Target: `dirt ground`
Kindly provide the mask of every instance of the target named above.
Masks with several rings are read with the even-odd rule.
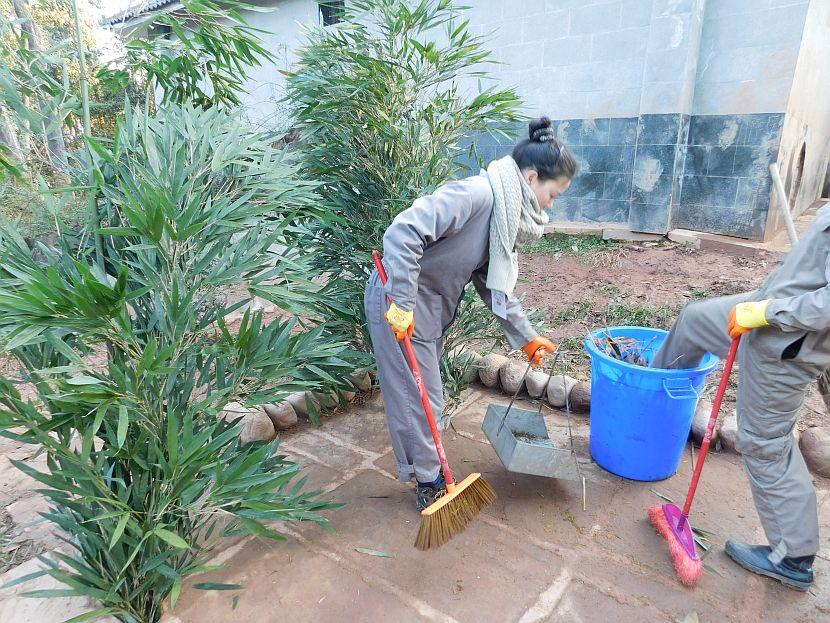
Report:
[[[563,237],[555,240],[549,247],[541,246],[532,249],[522,257],[521,282],[516,291],[525,295],[525,305],[546,310],[546,319],[552,328],[551,335],[557,339],[572,338],[583,339],[589,329],[628,322],[667,329],[685,303],[693,300],[750,291],[758,287],[768,273],[782,257],[778,253],[758,252],[756,258],[709,251],[696,251],[668,242],[624,244],[584,238],[581,246],[567,247],[568,239]]]
[[[188,586],[166,623],[210,623],[214,621],[442,621],[446,622],[655,621],[817,622],[830,620],[830,481],[816,479],[822,528],[822,545],[815,588],[803,596],[740,570],[723,553],[724,540],[734,537],[752,541],[763,539],[739,456],[715,452],[707,466],[695,512],[695,524],[713,532],[703,582],[693,591],[677,584],[664,541],[647,525],[645,508],[660,501],[657,492],[680,501],[688,484],[692,463],[688,453],[677,475],[661,483],[637,483],[613,476],[590,462],[587,418],[574,418],[575,452],[588,484],[585,510],[581,483],[507,473],[480,429],[488,403],[504,403],[506,398],[476,385],[467,393],[446,437],[448,453],[460,474],[482,471],[499,497],[464,533],[436,552],[422,553],[411,547],[418,522],[412,489],[396,480],[380,395],[374,394],[360,406],[326,420],[320,430],[304,425],[283,436],[282,450],[305,465],[311,488],[320,488],[345,506],[331,513],[333,534],[307,525],[289,526],[287,544],[249,538],[225,542],[215,558],[224,568],[199,577],[198,581],[240,583],[242,590],[204,592]],[[768,250],[746,255],[697,250],[669,243],[602,243],[594,239],[555,239],[523,257],[521,292],[526,295],[526,305],[544,310],[551,335],[568,349],[566,364],[571,375],[587,379],[590,369],[579,344],[590,329],[615,324],[636,324],[668,328],[685,301],[750,290],[758,285],[783,255]],[[45,507],[34,483],[12,467],[7,459],[19,459],[43,469],[44,459],[18,443],[0,438],[0,575],[0,584],[33,570],[32,556],[60,546],[53,529],[36,514]],[[82,612],[84,605],[70,599],[51,600],[51,606],[18,597],[21,587],[0,591],[0,621],[49,623]],[[813,389],[805,407],[801,427],[828,422],[820,400]],[[548,412],[548,421],[563,424],[563,414]]]
[[[418,523],[412,488],[396,481],[381,402],[377,396],[358,409],[333,417],[320,429],[299,431],[285,439],[282,450],[308,466],[310,485],[322,487],[345,506],[331,513],[333,534],[312,526],[291,527],[289,543],[273,545],[254,538],[234,542],[216,557],[226,567],[199,580],[242,584],[245,589],[228,593],[187,590],[165,623],[269,622],[279,619],[299,622],[380,621],[467,623],[541,622],[592,623],[613,620],[622,623],[664,622],[817,623],[830,618],[830,495],[827,481],[817,480],[823,534],[821,558],[816,562],[817,584],[803,595],[742,571],[723,554],[724,540],[734,537],[756,542],[763,538],[739,457],[728,453],[712,454],[695,507],[695,526],[712,531],[703,579],[696,589],[685,589],[676,581],[666,545],[646,520],[645,510],[665,496],[681,500],[692,472],[691,454],[687,453],[676,476],[660,483],[638,483],[614,476],[590,462],[588,419],[572,417],[576,457],[586,481],[585,499],[580,482],[507,472],[480,430],[488,404],[506,404],[508,398],[477,386],[470,391],[454,420],[455,430],[445,433],[447,451],[459,475],[480,471],[497,493],[497,499],[463,533],[438,550],[423,553],[412,547]],[[548,430],[566,423],[562,413],[547,410]]]
[[[752,291],[761,285],[767,276],[784,257],[784,253],[764,250],[754,250],[750,253],[693,250],[686,246],[668,242],[620,243],[560,236],[532,249],[522,257],[521,280],[516,292],[525,295],[525,306],[544,310],[552,340],[563,343],[567,373],[583,380],[590,380],[590,364],[582,344],[590,330],[618,325],[649,326],[668,330],[684,305],[691,301]],[[827,425],[827,415],[814,385],[808,396],[800,425],[801,429],[821,424]],[[724,409],[734,408],[735,382],[733,378]]]

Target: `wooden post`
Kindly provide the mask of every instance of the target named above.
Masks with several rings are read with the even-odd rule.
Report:
[[[785,223],[792,247],[798,242],[798,237],[790,211],[789,201],[780,176],[776,162],[770,165],[770,170],[773,182],[776,188],[778,196],[778,206]]]

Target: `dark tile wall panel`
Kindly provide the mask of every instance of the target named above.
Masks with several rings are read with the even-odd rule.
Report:
[[[580,164],[580,170],[566,194],[559,198],[549,212],[553,220],[626,223],[635,231],[664,233],[673,228],[684,228],[756,239],[763,237],[770,195],[768,165],[776,159],[784,114],[771,114],[693,116],[681,114],[643,115],[638,117],[556,120],[553,124],[555,133],[575,154]],[[474,141],[485,163],[509,153],[518,139],[483,133]],[[508,128],[522,139],[527,135],[527,125],[523,121]]]

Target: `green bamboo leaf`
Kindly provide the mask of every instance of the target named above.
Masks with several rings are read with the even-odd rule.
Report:
[[[367,548],[359,547],[354,547],[355,551],[369,555],[379,557],[390,558],[394,557],[392,555],[382,551]]]
[[[79,375],[81,376],[71,377],[66,379],[66,384],[74,386],[97,385],[102,383],[101,379],[84,375]]]
[[[43,570],[24,575],[4,584],[0,586],[0,590],[4,590],[30,581],[41,577],[47,574],[47,570]]]
[[[92,621],[111,614],[116,614],[120,612],[119,609],[110,607],[104,607],[84,613],[63,622],[64,623],[82,623],[86,621]]]
[[[175,533],[163,528],[155,528],[153,532],[154,534],[172,546],[181,549],[189,549],[189,546],[187,542]]]
[[[12,331],[3,345],[3,350],[10,351],[24,345],[30,344],[37,340],[46,329],[46,326],[24,326]]]
[[[137,236],[141,234],[137,229],[130,227],[105,227],[103,228],[99,228],[96,232],[102,235],[121,236]]]
[[[58,366],[33,370],[32,373],[41,376],[49,376],[61,374],[77,372],[82,369],[81,366],[75,365],[67,365],[65,366]]]
[[[108,550],[109,549],[111,550],[116,543],[118,542],[122,535],[130,518],[130,513],[124,513],[119,520],[116,527],[111,536]]]
[[[72,597],[87,597],[88,595],[81,589],[41,589],[37,590],[27,591],[21,594],[26,597],[37,598],[49,598]]]
[[[195,589],[202,590],[234,590],[241,589],[243,585],[237,584],[224,583],[208,582],[202,582],[200,583],[196,583],[193,585]]]
[[[175,580],[172,586],[171,591],[171,608],[175,608],[175,606],[179,598],[182,588],[182,582],[181,578]]]
[[[123,405],[119,405],[118,410],[117,439],[117,444],[119,448],[123,447],[126,440],[129,424],[129,420],[127,408]]]

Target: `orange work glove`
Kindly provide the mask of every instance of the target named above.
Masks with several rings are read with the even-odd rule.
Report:
[[[402,310],[393,303],[390,303],[390,307],[385,314],[387,321],[395,334],[398,341],[402,341],[407,334],[411,338],[413,334],[415,325],[414,320],[414,312]]]
[[[532,364],[537,366],[542,364],[544,357],[555,352],[557,348],[555,344],[546,337],[540,336],[523,346],[523,350],[529,360]]]
[[[768,326],[768,322],[766,318],[766,310],[770,300],[765,300],[758,302],[747,302],[736,305],[732,310],[730,314],[728,326],[728,332],[731,338],[735,339],[753,329]]]

